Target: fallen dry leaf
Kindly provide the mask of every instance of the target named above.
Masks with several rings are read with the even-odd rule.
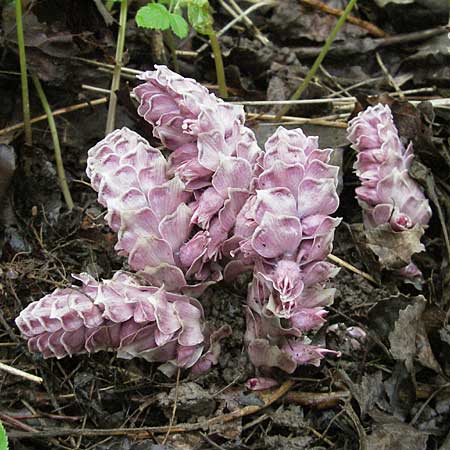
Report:
[[[425,247],[420,241],[424,231],[423,227],[415,224],[414,228],[400,232],[393,231],[389,224],[384,224],[366,231],[366,235],[368,246],[377,256],[381,265],[385,268],[392,270],[399,269],[407,265],[411,262],[411,255],[424,251]]]

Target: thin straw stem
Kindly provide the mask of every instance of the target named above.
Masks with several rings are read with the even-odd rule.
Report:
[[[49,104],[44,91],[38,77],[34,74],[32,74],[32,80],[41,102],[47,117],[53,143],[58,178],[65,201],[69,210],[73,210],[74,204],[70,193],[64,169],[60,144],[55,121]]]
[[[114,130],[117,104],[117,98],[116,91],[119,89],[125,41],[127,17],[128,5],[128,0],[122,0],[121,3],[119,23],[119,29],[117,41],[115,60],[115,65],[111,85],[111,91],[106,126],[105,133],[108,134]]]
[[[28,83],[27,70],[25,47],[22,17],[22,5],[21,0],[15,0],[16,22],[19,57],[21,80],[22,103],[23,111],[23,119],[25,126],[25,142],[28,146],[32,146],[32,135],[30,119],[30,107]]]
[[[223,98],[228,98],[228,93],[225,76],[223,61],[219,42],[216,34],[214,30],[211,30],[209,34],[210,42],[214,57],[217,78],[217,82],[219,86],[219,95]]]

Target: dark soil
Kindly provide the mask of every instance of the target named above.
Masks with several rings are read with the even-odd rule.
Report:
[[[337,214],[344,219],[336,234],[334,254],[376,278],[378,287],[344,268],[330,284],[338,290],[327,324],[314,339],[342,352],[341,358],[328,358],[318,367],[302,367],[292,376],[278,373],[280,384],[289,379],[296,381],[287,394],[263,409],[267,397],[247,390],[244,383],[255,374],[243,345],[246,280],[211,288],[202,297],[206,315],[214,325],[230,324],[234,333],[223,342],[220,363],[197,380],[182,372],[178,381],[166,378],[155,365],[139,360],[123,361],[106,352],[50,361],[29,352],[13,321],[28,303],[71,281],[70,273],[88,272],[99,278],[108,278],[126,263],[114,253],[115,236],[104,222],[103,211],[85,177],[87,150],[104,136],[107,107],[103,104],[60,115],[56,118],[70,188],[76,207],[68,213],[58,184],[51,137],[46,120],[33,124],[33,147],[26,147],[22,129],[0,134],[0,362],[44,378],[42,386],[0,370],[0,417],[10,437],[10,448],[17,450],[60,449],[202,449],[291,449],[450,450],[450,282],[449,255],[444,232],[450,221],[449,102],[443,108],[429,101],[450,97],[449,40],[446,27],[450,4],[445,0],[416,0],[406,5],[397,1],[361,0],[353,14],[383,29],[389,36],[373,36],[367,28],[351,24],[344,25],[320,69],[302,99],[357,96],[359,104],[312,104],[292,107],[288,115],[342,122],[359,109],[380,99],[391,104],[403,139],[413,140],[417,157],[413,175],[422,183],[433,207],[433,218],[424,240],[426,251],[414,259],[426,277],[422,290],[380,270],[359,239],[357,229],[362,217],[353,193],[358,182],[352,172],[353,156],[342,128],[309,124],[302,126],[307,134],[319,135],[321,146],[335,148],[335,163],[341,166],[341,206]],[[81,85],[109,89],[112,72],[91,62],[114,64],[117,23],[107,26],[95,3],[88,0],[38,0],[24,3],[25,36],[29,71],[39,75],[53,110],[105,96]],[[298,0],[280,0],[277,6],[261,7],[249,16],[270,43],[263,45],[241,21],[220,39],[232,100],[283,100],[289,97],[307,73],[337,19]],[[22,121],[22,113],[14,4],[0,5],[2,24],[0,35],[0,130]],[[158,63],[171,63],[168,49],[157,45],[159,33],[137,28],[133,18],[138,7],[147,2],[132,2],[126,40],[126,66],[143,71]],[[150,138],[151,130],[136,114],[128,94],[136,82],[133,76],[122,76],[116,127],[126,125]],[[181,71],[215,90],[215,68],[209,49],[198,56],[179,56]],[[247,122],[255,129],[261,144],[277,125],[252,115]],[[232,19],[219,1],[212,2],[217,30]],[[175,42],[180,50],[196,50],[204,41],[193,33],[185,40]],[[399,100],[388,77],[376,60],[377,50],[390,75],[407,95]],[[126,432],[124,428],[160,427],[171,424],[176,432]],[[364,342],[351,341],[346,329],[358,325],[368,334]],[[38,97],[30,87],[32,118],[43,113]],[[249,113],[276,114],[278,106],[247,107]],[[346,0],[323,0],[327,6],[345,9]],[[235,412],[236,420],[206,421]],[[244,10],[252,3],[237,1]],[[117,3],[111,13],[118,19]]]

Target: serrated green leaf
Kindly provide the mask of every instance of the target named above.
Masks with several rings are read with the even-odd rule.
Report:
[[[164,5],[156,3],[151,3],[142,7],[137,11],[135,20],[138,26],[145,28],[154,29],[165,30],[170,27],[170,13]]]
[[[213,21],[210,13],[209,12],[209,4],[208,0],[191,0],[188,5],[188,18],[190,23],[195,30],[200,33],[205,34],[209,34],[211,31]]]
[[[8,444],[6,432],[1,422],[0,423],[0,450],[7,450],[9,449]]]
[[[182,38],[186,37],[188,33],[189,28],[188,24],[182,16],[177,14],[171,14],[170,17],[170,27],[173,32],[177,37]]]

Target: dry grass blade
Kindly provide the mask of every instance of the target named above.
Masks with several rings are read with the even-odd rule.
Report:
[[[327,256],[329,260],[351,271],[352,272],[361,276],[375,285],[378,286],[378,284],[376,280],[370,275],[363,271],[362,271],[349,263],[334,255],[331,254]]]
[[[30,381],[40,384],[43,382],[43,378],[28,373],[16,368],[10,366],[0,362],[0,370],[1,370],[12,375],[17,376]]]
[[[53,116],[57,116],[85,108],[102,104],[107,103],[108,99],[107,97],[102,97],[88,102],[84,102],[55,110],[52,112]],[[19,130],[25,126],[24,121],[0,130],[0,136]],[[34,118],[32,118],[30,122],[31,124],[46,120],[47,118],[47,114],[43,114]]]

